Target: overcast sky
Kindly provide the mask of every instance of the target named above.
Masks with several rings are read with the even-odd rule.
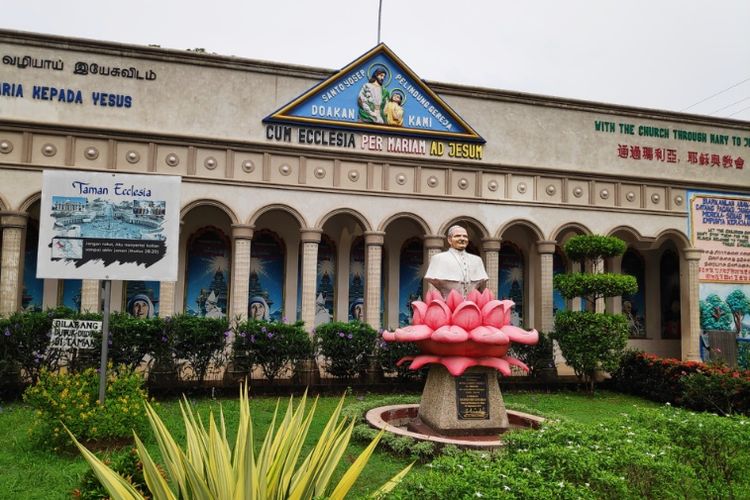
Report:
[[[383,0],[381,39],[422,79],[451,83],[707,115],[750,121],[750,0],[538,0]],[[201,48],[220,54],[333,69],[338,70],[377,44],[378,0],[132,0],[126,1],[108,0],[18,0],[3,6],[0,24],[3,28],[178,49]]]

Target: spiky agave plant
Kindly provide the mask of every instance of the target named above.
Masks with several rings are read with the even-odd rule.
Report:
[[[326,495],[331,477],[348,445],[355,424],[341,418],[343,397],[328,421],[314,448],[300,461],[300,456],[317,404],[316,398],[309,412],[305,413],[307,398],[305,393],[295,408],[291,397],[284,415],[277,427],[278,405],[259,451],[254,454],[254,440],[247,385],[243,384],[240,391],[240,417],[234,450],[227,441],[223,412],[220,411],[218,425],[211,413],[207,429],[200,418],[196,418],[186,399],[180,403],[186,434],[186,445],[184,450],[179,447],[161,419],[150,405],[146,403],[146,411],[163,459],[166,479],[136,434],[135,439],[138,454],[143,464],[144,477],[150,493],[155,500],[179,499],[220,500],[311,499]],[[71,435],[75,443],[113,499],[141,499],[145,498],[128,481],[113,471],[82,445]],[[365,466],[382,436],[382,431],[367,447],[349,468],[329,495],[330,499],[343,499]],[[380,488],[375,494],[379,495],[389,492],[410,469],[409,465]]]

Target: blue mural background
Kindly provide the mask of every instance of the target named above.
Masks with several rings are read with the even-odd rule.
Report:
[[[422,287],[423,285],[422,273],[424,254],[423,244],[420,238],[413,238],[405,242],[402,246],[400,255],[399,278],[399,326],[405,326],[411,324],[412,314],[411,302],[420,299],[423,293]]]
[[[350,321],[355,320],[364,321],[363,312],[364,303],[365,261],[365,246],[363,237],[358,237],[353,242],[350,253],[349,272],[349,295],[348,318]]]
[[[38,229],[34,224],[30,223],[27,228],[25,243],[23,279],[22,306],[23,310],[41,310],[43,307],[43,292],[44,280],[36,278],[37,268],[38,236],[39,237]]]
[[[67,307],[76,311],[80,311],[81,301],[82,280],[72,279],[61,280],[62,284],[61,305]]]
[[[280,321],[284,316],[284,295],[283,291],[285,271],[285,260],[286,254],[283,242],[276,233],[269,231],[258,231],[253,237],[252,241],[248,304],[248,317],[258,319],[266,319],[262,317],[257,317],[259,309],[252,304],[260,304],[264,302],[268,312],[267,320]]]
[[[499,277],[498,298],[501,300],[509,299],[515,302],[511,318],[511,324],[517,326],[523,326],[524,316],[523,317],[524,305],[523,299],[524,289],[524,263],[523,256],[519,248],[511,243],[503,243],[500,250],[499,257],[500,261],[499,266]]]
[[[185,298],[185,310],[188,314],[204,317],[226,317],[228,301],[228,292],[230,261],[229,240],[218,228],[206,228],[194,235],[188,246],[187,269],[187,284]],[[212,291],[216,302],[215,305],[209,302]]]

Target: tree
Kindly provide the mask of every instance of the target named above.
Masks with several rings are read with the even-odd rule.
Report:
[[[729,306],[716,294],[709,294],[704,301],[700,301],[699,308],[700,306],[701,328],[704,330],[719,330],[724,331],[731,330],[733,314]]]
[[[727,296],[726,303],[730,310],[734,318],[737,336],[742,333],[742,320],[745,315],[750,313],[750,298],[739,288],[734,290]]]
[[[612,372],[617,369],[628,339],[628,324],[625,315],[593,312],[597,300],[609,297],[636,294],[638,286],[634,276],[611,273],[582,273],[560,274],[554,277],[554,286],[566,300],[580,297],[591,305],[591,311],[559,311],[555,318],[555,331],[552,336],[558,343],[567,362],[574,370],[577,376],[587,384],[589,391],[593,392],[596,372],[602,370]],[[626,249],[625,243],[618,238],[595,235],[574,236],[565,244],[564,251],[571,260],[580,261],[584,264],[583,268],[599,269],[602,259],[622,255]]]

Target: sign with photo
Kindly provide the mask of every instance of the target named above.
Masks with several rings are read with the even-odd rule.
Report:
[[[37,276],[42,278],[176,281],[179,244],[180,193],[180,178],[175,176],[139,175],[73,171],[47,171],[43,173]]]

